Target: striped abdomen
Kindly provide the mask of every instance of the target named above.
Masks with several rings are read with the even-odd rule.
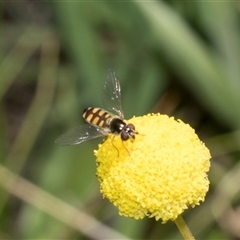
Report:
[[[89,123],[93,125],[94,125],[105,128],[108,127],[112,119],[112,117],[109,113],[102,109],[98,108],[94,108],[90,107],[90,108],[85,109],[83,113],[83,118]]]

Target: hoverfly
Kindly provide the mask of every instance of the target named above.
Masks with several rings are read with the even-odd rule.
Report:
[[[130,139],[134,139],[136,133],[134,124],[129,123],[124,119],[124,115],[122,110],[121,97],[121,90],[119,81],[116,76],[115,72],[111,70],[108,70],[104,84],[103,89],[103,103],[106,108],[106,110],[100,108],[96,108],[90,107],[84,110],[83,114],[83,118],[86,120],[87,124],[82,125],[69,130],[62,135],[56,139],[55,143],[59,145],[74,145],[79,144],[92,139],[104,136],[111,134],[115,135],[119,135],[123,141]]]

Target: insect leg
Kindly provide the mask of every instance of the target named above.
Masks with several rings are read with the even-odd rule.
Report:
[[[118,148],[114,145],[113,141],[115,137],[115,135],[113,135],[112,140],[112,144],[116,149],[118,153],[118,158],[119,156],[119,152]]]
[[[122,142],[123,146],[126,150],[128,152],[129,156],[131,156],[129,151],[125,146],[123,140]]]

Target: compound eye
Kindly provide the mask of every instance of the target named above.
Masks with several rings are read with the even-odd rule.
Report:
[[[122,131],[121,134],[121,138],[124,142],[125,141],[129,139],[129,135],[126,131]]]
[[[131,130],[135,130],[135,126],[134,125],[130,123],[129,125],[128,123],[128,128]]]

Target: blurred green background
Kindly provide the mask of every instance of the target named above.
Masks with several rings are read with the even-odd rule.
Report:
[[[99,184],[95,175],[96,166],[93,151],[102,140],[98,139],[72,147],[61,147],[54,144],[55,139],[61,134],[73,127],[84,123],[81,110],[90,106],[102,107],[101,94],[105,75],[108,69],[114,69],[121,81],[123,106],[126,119],[151,112],[158,112],[179,118],[192,126],[211,151],[212,157],[209,176],[211,183],[205,202],[196,208],[185,211],[183,216],[196,239],[240,239],[240,166],[239,161],[240,151],[240,5],[238,1],[215,2],[199,1],[73,1],[6,1],[1,3],[0,118],[0,239],[182,239],[174,223],[170,222],[163,224],[152,219],[136,220],[119,216],[116,208],[106,199],[102,199],[99,190]]]

